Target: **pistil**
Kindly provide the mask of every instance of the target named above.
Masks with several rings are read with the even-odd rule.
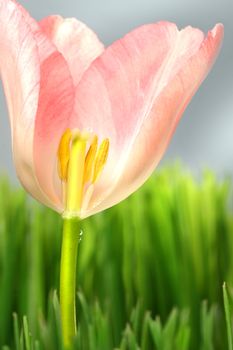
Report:
[[[66,210],[69,215],[74,216],[80,212],[81,208],[83,193],[83,182],[85,166],[86,148],[87,143],[87,139],[79,134],[78,134],[73,137],[72,141],[72,145],[70,153],[70,158],[68,166],[67,187]]]

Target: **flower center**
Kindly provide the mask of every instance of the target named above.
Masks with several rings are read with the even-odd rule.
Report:
[[[63,200],[65,208],[64,216],[79,216],[81,209],[83,209],[87,206],[93,192],[94,186],[102,172],[107,161],[109,150],[109,139],[104,139],[100,145],[98,145],[98,138],[96,135],[92,136],[87,133],[82,133],[77,130],[73,130],[67,129],[63,134],[60,141],[57,154],[58,158],[58,173],[62,182]]]

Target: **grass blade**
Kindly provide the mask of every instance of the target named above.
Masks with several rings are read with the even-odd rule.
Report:
[[[232,317],[233,305],[231,297],[228,291],[228,289],[226,283],[224,283],[223,286],[223,297],[225,313],[225,316],[227,328],[228,346],[228,350],[233,350],[233,341],[232,322]]]

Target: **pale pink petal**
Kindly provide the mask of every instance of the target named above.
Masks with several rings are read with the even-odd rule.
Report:
[[[72,95],[73,89],[73,84],[68,67],[62,55],[58,53],[56,48],[41,31],[38,25],[22,7],[14,1],[8,0],[0,0],[0,70],[8,105],[11,124],[12,136],[12,144],[15,164],[18,175],[23,185],[34,197],[47,205],[57,208],[61,204],[54,187],[53,176],[53,171],[46,173],[47,169],[47,158],[51,154],[50,149],[46,147],[46,138],[41,140],[44,144],[46,152],[38,154],[37,150],[40,139],[41,126],[40,125],[42,109],[49,113],[47,105],[54,101],[54,91],[50,92],[46,86],[44,86],[45,80],[51,86],[50,79],[59,73],[61,79],[65,81],[64,87],[57,88],[60,97],[66,94]],[[50,121],[52,118],[52,110],[43,121],[45,129],[48,123],[50,123],[51,129],[49,144],[50,146],[53,135],[51,131],[53,125],[57,127],[57,132],[61,134],[63,130],[63,124],[61,125],[62,130],[58,128],[58,122]],[[52,61],[55,63],[59,61],[56,72],[52,68],[53,74],[48,75],[48,71]],[[37,120],[37,129],[35,133],[35,120]],[[37,167],[42,167],[37,174]],[[35,164],[34,152],[37,155]],[[60,112],[64,112],[64,104]],[[69,99],[68,103],[70,108],[71,101]],[[54,142],[57,142],[56,135]],[[66,82],[70,80],[70,85]]]
[[[44,34],[38,24],[23,7],[23,6],[14,0],[5,0],[5,2],[12,3],[15,5],[18,11],[21,15],[28,26],[29,26],[37,45],[37,48],[39,56],[40,62],[42,62],[53,53],[56,49],[54,45],[52,43]]]
[[[43,202],[51,205],[48,199],[41,190],[35,178],[33,170],[33,149],[32,145],[33,141],[33,125],[36,112],[39,93],[39,87],[40,69],[37,43],[30,25],[27,23],[25,14],[22,13],[15,2],[0,0],[0,72],[8,105],[9,115],[11,127],[13,154],[17,172],[24,186],[29,192],[33,193],[34,197]]]
[[[149,115],[154,102],[163,89],[176,74],[199,49],[202,43],[204,36],[200,30],[188,27],[179,32],[175,24],[166,22],[161,22],[156,24],[146,25],[136,29],[111,45],[101,56],[96,59],[85,73],[76,91],[75,108],[76,124],[81,130],[86,129],[97,134],[100,139],[108,137],[110,141],[110,150],[109,159],[102,178],[99,182],[93,198],[93,205],[103,200],[121,174],[128,158],[131,147],[145,120]]]
[[[61,182],[59,181],[57,169],[57,152],[60,139],[65,130],[69,127],[71,113],[73,109],[74,99],[74,90],[73,81],[68,67],[65,63],[64,59],[59,53],[55,52],[41,66],[41,71],[40,92],[38,109],[35,122],[34,137],[34,160],[36,175],[40,184],[43,189],[54,202],[59,210],[62,210],[61,195]]]
[[[216,58],[220,48],[223,36],[223,26],[219,23],[207,36],[201,44],[198,50],[188,57],[185,64],[180,65],[178,70],[175,69],[175,74],[172,72],[163,86],[151,105],[149,112],[143,122],[142,126],[134,140],[127,158],[124,169],[117,183],[108,197],[98,206],[88,213],[86,213],[86,216],[107,208],[122,200],[128,196],[146,181],[160,160],[166,148],[178,122],[187,105],[202,82],[208,73]]]
[[[60,138],[66,128],[69,126],[71,113],[73,109],[74,97],[74,84],[69,65],[62,54],[58,50],[56,46],[44,31],[45,27],[45,22],[42,30],[40,25],[19,5],[18,5],[31,27],[33,31],[37,43],[40,59],[40,86],[38,106],[34,124],[33,155],[33,159],[36,178],[43,191],[49,199],[52,207],[59,211],[63,211],[63,206],[61,192],[61,184],[58,178],[57,167],[57,151]]]
[[[75,85],[77,85],[81,78],[84,72],[89,66],[93,60],[103,52],[104,48],[103,44],[99,40],[96,34],[83,23],[73,18],[67,18],[65,19],[60,16],[55,15],[46,18],[39,22],[39,24],[42,30],[55,45],[65,58],[69,66]]]
[[[52,41],[51,41],[38,24],[27,12],[22,6],[16,3],[17,6],[30,26],[37,44],[40,61],[40,74],[38,104],[33,126],[33,142],[31,147],[33,160],[33,169],[35,178],[43,192],[49,200],[49,204],[41,200],[42,202],[59,211],[63,210],[62,200],[60,190],[61,185],[58,181],[57,170],[57,149],[61,135],[68,126],[70,114],[73,108],[74,89],[73,82],[68,65],[62,54],[60,54]],[[33,188],[30,192],[34,195]],[[23,174],[23,179],[26,177]]]

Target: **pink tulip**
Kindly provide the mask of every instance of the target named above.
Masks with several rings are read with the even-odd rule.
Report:
[[[85,25],[75,19],[64,19],[58,16],[51,16],[38,23],[18,4],[12,0],[0,0],[0,70],[8,106],[12,133],[12,146],[17,173],[23,185],[36,199],[60,212],[86,217],[109,207],[124,199],[145,182],[160,161],[179,120],[187,105],[212,66],[219,51],[223,35],[223,26],[219,23],[206,36],[199,30],[189,26],[179,31],[174,23],[164,22],[145,25],[134,30],[105,49],[94,33]],[[79,146],[72,156],[71,148],[74,143]],[[70,190],[73,197],[70,204],[66,197]],[[77,202],[77,212],[72,205],[72,201]],[[70,187],[78,186],[77,194]]]

